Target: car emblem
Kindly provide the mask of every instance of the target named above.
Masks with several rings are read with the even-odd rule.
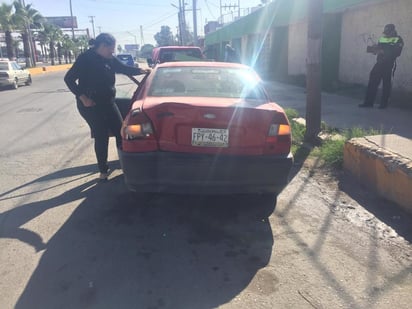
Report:
[[[216,115],[215,114],[207,113],[208,114],[204,114],[203,117],[206,119],[215,119],[216,117]]]

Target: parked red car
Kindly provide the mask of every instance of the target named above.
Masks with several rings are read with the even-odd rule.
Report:
[[[257,74],[249,67],[241,64],[199,61],[201,62],[171,62],[157,65],[150,74],[142,82],[135,93],[130,107],[125,115],[122,131],[122,149],[117,149],[127,186],[131,191],[146,192],[203,193],[210,194],[233,193],[278,193],[286,186],[293,159],[291,152],[291,131],[289,122],[282,108],[270,100]]]
[[[152,57],[147,59],[147,64],[148,62],[149,67],[155,67],[159,63],[178,61],[196,61],[204,59],[201,49],[197,46],[160,46],[162,47],[157,47],[153,49],[152,53]]]

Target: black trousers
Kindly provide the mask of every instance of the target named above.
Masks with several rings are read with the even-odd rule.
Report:
[[[107,163],[108,155],[108,147],[110,132],[116,137],[116,146],[121,149],[121,136],[120,134],[122,122],[122,118],[116,105],[114,104],[97,105],[92,107],[84,107],[81,102],[77,102],[78,109],[82,117],[85,119],[89,126],[94,139],[94,147],[99,171],[102,173],[106,173],[109,167]]]
[[[392,62],[377,62],[372,69],[370,73],[369,80],[364,102],[365,105],[372,106],[374,105],[377,93],[378,88],[382,80],[383,83],[382,94],[380,106],[385,108],[388,104],[391,92],[392,86],[392,74],[394,63]]]

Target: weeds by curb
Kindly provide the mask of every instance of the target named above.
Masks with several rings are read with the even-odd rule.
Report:
[[[321,131],[319,135],[321,142],[321,146],[315,146],[305,143],[304,139],[306,128],[305,119],[299,117],[298,111],[291,109],[284,109],[290,121],[292,133],[292,145],[291,150],[297,163],[301,163],[309,156],[318,157],[323,161],[325,165],[336,168],[341,169],[343,165],[343,151],[345,143],[352,138],[381,134],[381,132],[373,129],[365,130],[358,127],[342,130],[330,127],[325,123],[321,123]]]

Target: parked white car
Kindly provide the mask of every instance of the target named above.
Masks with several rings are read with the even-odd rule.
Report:
[[[11,61],[7,59],[0,59],[0,87],[10,87],[16,89],[21,85],[31,85],[32,79],[29,71],[23,68],[15,61]]]

